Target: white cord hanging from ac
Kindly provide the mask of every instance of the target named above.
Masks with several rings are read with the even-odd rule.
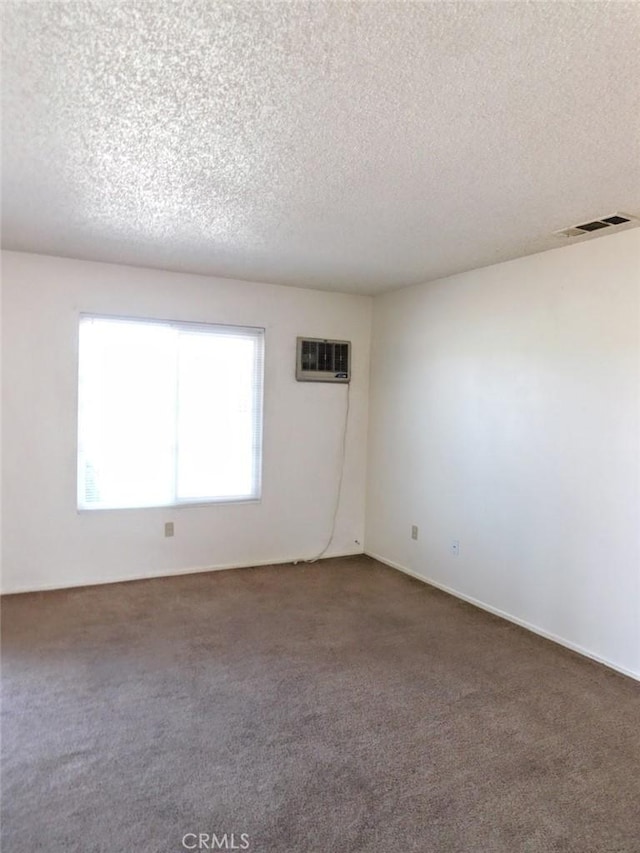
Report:
[[[315,557],[302,561],[306,563],[314,563],[323,557],[331,545],[334,538],[337,518],[342,490],[346,457],[346,445],[350,404],[350,389],[351,383],[346,383],[347,387],[345,412],[343,434],[342,439],[340,472],[336,500],[334,509],[330,536],[324,548]]]

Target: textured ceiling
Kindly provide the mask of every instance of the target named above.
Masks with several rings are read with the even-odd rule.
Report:
[[[311,2],[24,2],[3,2],[3,245],[8,248],[311,287],[372,293],[562,245],[554,230],[620,210],[640,215],[640,4],[633,2]]]

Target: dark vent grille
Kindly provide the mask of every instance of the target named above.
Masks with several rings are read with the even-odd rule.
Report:
[[[302,343],[302,369],[306,371],[318,371],[336,373],[344,373],[348,371],[348,343],[333,343],[307,340]]]
[[[589,232],[604,228],[609,227],[610,223],[603,221],[594,221],[576,226],[579,231]]]
[[[615,216],[605,217],[602,221],[607,223],[610,225],[617,225],[625,223],[630,221],[630,219],[619,215],[613,215]]]

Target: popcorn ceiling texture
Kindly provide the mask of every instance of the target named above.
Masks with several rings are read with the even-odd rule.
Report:
[[[3,201],[3,245],[8,248],[302,286],[373,293],[561,245],[553,230],[620,210],[640,215],[640,4],[623,2],[307,3],[263,2],[7,2],[3,4]]]

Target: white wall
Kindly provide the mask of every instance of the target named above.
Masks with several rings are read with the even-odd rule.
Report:
[[[364,505],[371,298],[250,283],[10,252],[3,255],[3,591],[14,591],[84,584],[171,573],[202,567],[245,565],[312,557],[324,547],[329,536],[337,488],[347,386],[295,382],[295,336],[302,335],[348,339],[353,342],[353,379],[344,483],[334,542],[327,555],[361,552],[364,535]],[[76,512],[77,323],[81,311],[123,315],[264,326],[266,330],[263,495],[261,503],[163,509]],[[163,526],[166,520],[175,521],[175,538],[164,539]]]
[[[299,334],[352,339],[354,364],[345,482],[332,554],[359,553],[363,539],[371,299],[359,297],[7,252],[3,254],[3,591],[41,589],[220,566],[258,564],[313,556],[327,542],[336,490],[345,387],[294,382],[295,337]],[[624,232],[375,298],[366,551],[631,673],[640,675],[640,231]],[[76,325],[81,311],[266,326],[267,330],[263,498],[260,504],[76,513]],[[455,558],[447,550],[451,539],[460,539],[462,553]],[[164,539],[164,521],[175,521],[176,537]],[[419,541],[410,540],[410,524],[420,525]]]
[[[628,672],[640,675],[640,482],[639,341],[640,230],[633,230],[383,295],[374,300],[366,551],[513,618]],[[458,558],[448,550],[452,539],[461,541]],[[419,541],[410,539],[410,525],[419,525]]]

